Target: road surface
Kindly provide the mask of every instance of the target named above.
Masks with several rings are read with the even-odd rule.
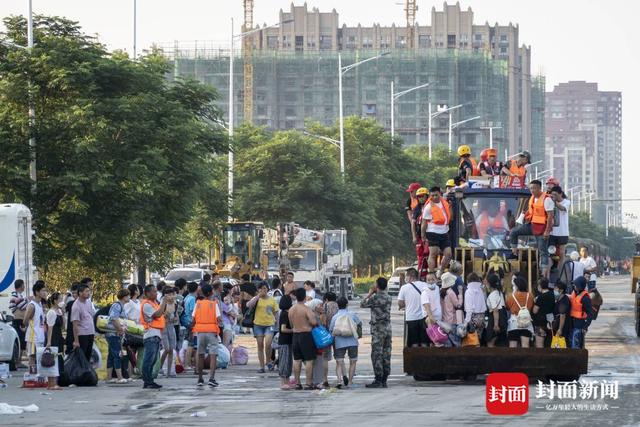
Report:
[[[640,424],[640,341],[634,335],[633,300],[629,287],[629,275],[601,279],[599,286],[605,302],[598,320],[593,325],[586,340],[590,353],[589,374],[581,378],[586,381],[619,381],[618,399],[562,401],[537,399],[535,384],[531,384],[529,412],[522,417],[490,416],[485,409],[485,387],[483,378],[473,382],[417,382],[402,373],[402,316],[394,300],[393,319],[394,340],[393,345],[392,372],[388,389],[366,389],[363,385],[372,380],[368,327],[360,344],[360,358],[355,388],[324,393],[305,391],[279,391],[277,373],[257,374],[255,347],[250,336],[240,336],[238,342],[251,347],[250,365],[221,370],[216,376],[221,385],[217,390],[197,389],[194,375],[182,375],[175,379],[158,379],[165,386],[161,391],[142,390],[140,382],[120,386],[100,384],[97,388],[73,388],[55,392],[19,388],[20,378],[10,378],[8,388],[0,389],[0,401],[17,405],[37,404],[40,409],[39,413],[7,416],[0,415],[0,424],[4,426],[23,425],[149,425],[156,423],[179,425],[267,426],[272,425],[390,425],[401,422],[405,425],[436,425],[441,422],[450,425],[490,424],[495,425],[560,425],[575,426],[602,425],[628,426]],[[545,405],[555,403],[580,403],[608,405],[608,410],[548,410]],[[361,318],[368,320],[368,311],[357,308]],[[195,412],[206,412],[206,416],[192,417]]]

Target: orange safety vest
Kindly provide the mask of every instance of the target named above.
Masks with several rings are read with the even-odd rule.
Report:
[[[217,310],[217,302],[213,300],[203,299],[196,302],[194,319],[195,323],[193,327],[192,331],[198,333],[213,333],[220,334],[220,329],[217,322],[218,315]]]
[[[526,175],[526,168],[523,166],[518,166],[516,161],[509,161],[510,165],[509,169],[512,174],[523,177]]]
[[[581,319],[587,319],[587,314],[583,311],[582,298],[589,293],[584,289],[577,297],[575,291],[573,291],[570,297],[571,306],[570,315],[572,318]]]
[[[546,224],[547,220],[547,213],[544,207],[544,203],[547,197],[546,193],[542,193],[542,194],[534,204],[535,197],[533,195],[529,198],[528,209],[525,215],[525,219],[529,222],[533,224]]]
[[[156,301],[148,300],[144,299],[141,305],[140,322],[143,326],[145,330],[152,328],[162,330],[165,326],[165,320],[164,316],[161,316],[152,320],[150,323],[146,322],[144,314],[144,307],[148,304],[152,306],[154,310],[154,312],[158,310],[160,306]]]
[[[431,223],[439,225],[449,225],[451,217],[449,205],[447,201],[441,198],[440,201],[442,203],[445,212],[435,203],[431,203],[431,212],[432,218]],[[446,211],[446,217],[445,215]]]
[[[459,168],[461,167],[464,162],[468,159],[472,165],[471,170],[472,171],[471,176],[479,176],[481,175],[480,171],[479,166],[474,158],[470,157],[466,158],[461,158],[459,162]]]
[[[480,238],[482,238],[486,235],[489,228],[491,226],[496,229],[504,229],[504,216],[499,213],[494,217],[492,225],[490,220],[489,214],[485,212],[485,213],[481,214],[480,221],[477,227],[477,231]]]
[[[418,204],[419,203],[417,198],[411,197],[410,207],[412,212]]]

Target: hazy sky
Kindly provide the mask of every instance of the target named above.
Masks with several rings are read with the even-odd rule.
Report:
[[[640,1],[632,0],[466,0],[460,2],[462,9],[472,7],[476,23],[517,23],[520,27],[520,42],[532,46],[533,73],[540,71],[546,75],[548,91],[557,83],[572,80],[585,80],[599,83],[600,90],[621,91],[623,110],[623,198],[640,198],[640,187],[633,170],[634,159],[640,158],[640,146],[634,142],[640,140],[640,54],[637,49],[638,33],[633,29],[639,26]],[[230,17],[234,18],[238,28],[243,19],[242,0],[138,0],[138,52],[154,43],[172,43],[173,41],[212,40],[222,43],[229,39]],[[132,51],[133,0],[33,0],[34,12],[64,16],[79,21],[87,33],[99,35],[100,40],[110,48]],[[373,23],[405,25],[402,0],[308,0],[308,8],[317,7],[322,11],[331,11],[334,7],[340,15],[340,23],[369,25]],[[279,8],[290,9],[291,0],[255,0],[254,21],[260,24],[277,22]],[[0,0],[0,16],[26,13],[28,0]],[[430,23],[430,12],[433,5],[440,11],[444,3],[418,0],[418,23],[424,24]],[[640,202],[625,202],[623,212],[632,212],[640,217]],[[295,5],[302,5],[305,1],[295,1]]]

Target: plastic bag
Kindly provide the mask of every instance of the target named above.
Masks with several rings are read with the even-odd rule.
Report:
[[[238,346],[232,349],[231,356],[231,363],[234,365],[246,365],[248,362],[249,356],[247,348],[242,346]]]
[[[73,384],[77,386],[96,386],[98,382],[98,377],[96,373],[80,348],[75,348],[69,355],[65,361],[63,374],[60,381],[66,385]]]
[[[218,345],[217,350],[217,368],[222,369],[226,369],[231,359],[231,355],[228,349],[223,345]]]
[[[567,347],[566,344],[566,339],[563,337],[557,336],[555,335],[552,337],[551,348],[557,348],[564,349]]]
[[[333,343],[333,338],[331,334],[325,327],[321,326],[317,326],[312,329],[312,336],[315,344],[318,349],[321,349],[327,347]]]
[[[479,342],[479,338],[477,332],[473,331],[475,332],[470,332],[463,338],[462,343],[462,347],[472,346],[475,347],[479,347],[480,343]]]

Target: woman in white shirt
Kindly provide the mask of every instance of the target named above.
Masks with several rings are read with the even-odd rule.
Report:
[[[488,347],[495,347],[496,342],[499,338],[502,342],[506,337],[507,316],[503,291],[500,277],[496,274],[490,274],[486,277],[485,281],[489,288],[490,292],[486,302],[488,314],[488,321],[486,331],[486,339]]]
[[[472,272],[467,277],[467,290],[464,297],[465,323],[469,323],[473,324],[479,337],[481,337],[485,326],[485,320],[484,320],[487,308],[486,303],[486,298],[482,286],[481,278],[476,273]]]
[[[440,292],[435,273],[431,272],[426,276],[427,288],[422,291],[421,296],[421,302],[426,320],[428,326],[435,324],[438,320],[442,320],[442,310]]]
[[[131,299],[124,305],[124,312],[127,319],[140,323],[140,307],[141,303],[139,299],[140,293],[140,287],[136,284],[132,284],[128,286],[128,288]]]

